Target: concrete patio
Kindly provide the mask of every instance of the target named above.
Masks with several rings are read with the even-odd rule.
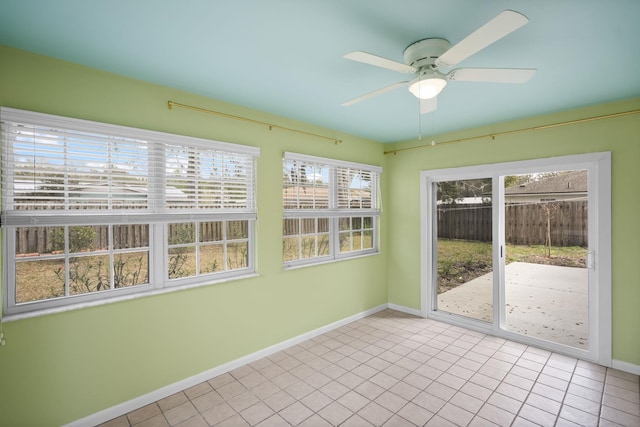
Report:
[[[529,336],[584,349],[588,348],[588,270],[584,268],[565,267],[517,262],[505,266],[506,317],[508,330]],[[444,311],[486,321],[492,321],[492,272],[438,295],[438,309]]]

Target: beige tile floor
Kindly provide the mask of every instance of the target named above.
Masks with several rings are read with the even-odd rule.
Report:
[[[638,376],[458,327],[389,310],[384,311],[352,323],[232,371],[105,423],[103,427],[133,426],[137,427],[158,426],[204,427],[209,426],[312,427],[335,426],[537,426],[640,426],[640,389]]]

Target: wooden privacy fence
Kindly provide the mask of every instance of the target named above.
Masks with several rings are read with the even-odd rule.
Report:
[[[571,246],[587,247],[588,243],[588,212],[587,201],[555,201],[549,202],[505,205],[505,238],[507,243],[517,245],[546,245],[548,223],[550,229],[551,245],[560,247]],[[438,210],[438,237],[443,238],[481,241],[487,242],[492,240],[492,210],[490,204],[460,204],[456,205],[439,205]]]
[[[16,231],[16,252],[18,256],[64,252],[64,227],[18,227]],[[109,240],[108,227],[103,225],[96,225],[92,226],[71,226],[69,244],[72,252],[82,252],[88,250],[107,250]],[[148,226],[143,224],[133,224],[129,225],[115,225],[113,235],[114,249],[122,249],[148,246]]]
[[[20,256],[55,253],[64,251],[64,232],[63,227],[17,227],[16,232],[16,254]],[[83,252],[89,250],[108,250],[109,241],[108,226],[102,225],[95,225],[91,226],[69,226],[69,244],[71,252]],[[149,246],[148,225],[142,224],[113,225],[113,244],[115,249],[122,249],[144,247]],[[170,244],[187,244],[195,242],[195,228],[189,223],[168,224]],[[223,237],[223,223],[218,221],[200,223],[200,230],[199,241],[204,242],[220,241]],[[226,239],[242,239],[248,237],[248,221],[242,220],[238,221],[227,221],[226,226]]]

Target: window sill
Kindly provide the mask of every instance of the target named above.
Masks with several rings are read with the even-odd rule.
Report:
[[[300,264],[291,265],[287,266],[288,265],[282,266],[284,271],[291,270],[322,265],[338,262],[357,259],[373,256],[379,255],[382,253],[379,251],[375,252],[370,252],[357,255],[332,259],[325,260],[316,262],[312,262]]]
[[[71,304],[59,307],[40,309],[27,312],[11,314],[3,314],[1,321],[5,323],[32,318],[71,311],[98,306],[153,296],[207,286],[211,286],[228,282],[258,277],[258,273],[252,272],[244,275],[226,278],[204,283],[179,285],[137,293],[107,298],[88,302]]]

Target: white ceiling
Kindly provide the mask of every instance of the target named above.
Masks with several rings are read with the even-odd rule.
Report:
[[[395,142],[428,135],[627,98],[640,96],[640,0],[267,0],[19,0],[0,0],[0,44],[19,48],[299,120],[383,142]],[[407,78],[402,74],[341,58],[345,54],[359,49],[402,62],[404,49],[416,40],[441,36],[454,44],[507,8],[527,15],[530,23],[457,65],[460,67],[538,68],[535,76],[525,84],[450,82],[438,98],[438,110],[418,118],[418,100],[404,87],[346,108],[340,105],[344,101]]]

